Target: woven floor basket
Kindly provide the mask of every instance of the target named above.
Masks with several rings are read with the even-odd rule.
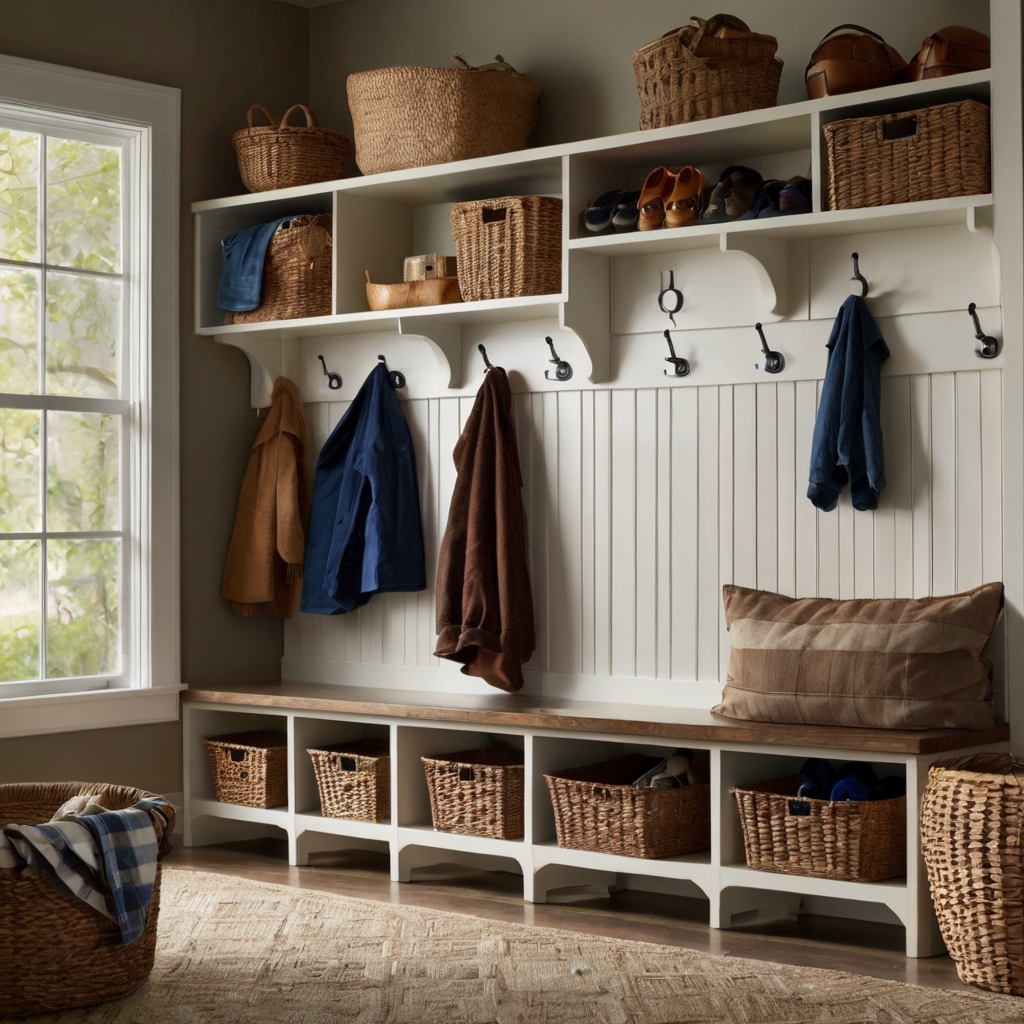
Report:
[[[393,67],[351,74],[347,81],[348,102],[352,116],[356,163],[364,175],[492,155],[525,148],[538,116],[538,101],[542,90],[538,83],[519,73],[427,67]]]
[[[897,114],[841,120],[823,126],[828,159],[828,200],[830,209],[848,209],[989,193],[991,189],[989,107],[976,101],[966,100]]]
[[[906,872],[906,797],[869,801],[849,801],[835,802],[795,797],[804,776],[796,776],[733,789],[742,825],[747,867],[782,873],[860,882],[876,881],[903,876]]]
[[[921,840],[936,914],[944,942],[963,982],[996,992],[1024,996],[1024,762],[1016,761],[1008,754],[983,754],[941,762],[931,766],[921,811]]]
[[[450,216],[450,226],[456,247],[459,287],[464,301],[561,293],[561,260],[562,204],[560,199],[534,196],[513,196],[453,204]]]
[[[153,965],[159,910],[159,864],[147,924],[142,936],[129,945],[123,945],[119,924],[106,918],[75,897],[57,891],[39,876],[25,877],[20,869],[0,869],[0,1017],[42,1014],[118,999],[137,989],[148,977]],[[46,823],[65,801],[79,795],[94,795],[109,809],[122,809],[154,794],[127,787],[76,782],[46,784],[0,784],[0,825]],[[159,833],[161,858],[171,849],[166,836]],[[167,807],[166,811],[173,825],[173,809]]]
[[[282,731],[264,730],[230,734],[204,739],[212,769],[216,799],[221,802],[260,808],[280,807],[287,804],[287,767],[288,755],[286,733]]]
[[[499,746],[422,758],[427,782],[434,829],[440,831],[510,840],[521,840],[524,835],[524,766],[523,751]]]
[[[331,311],[332,289],[332,261],[331,214],[295,217],[279,226],[268,244],[263,271],[260,307],[249,312],[230,312],[225,315],[225,323],[236,324],[286,320],[329,315]]]
[[[348,137],[334,130],[319,127],[312,111],[302,104],[291,106],[279,123],[262,104],[254,104],[247,113],[248,127],[235,133],[232,138],[243,183],[250,192],[258,192],[344,178],[350,144]],[[288,123],[290,115],[300,109],[305,115],[307,125],[293,126]],[[272,124],[268,126],[253,126],[253,113],[260,110]]]
[[[367,739],[308,749],[317,782],[323,816],[371,822],[386,821],[390,816],[390,745],[388,739]]]
[[[562,847],[645,858],[677,856],[710,847],[710,785],[701,784],[674,789],[635,788],[631,783],[655,764],[657,759],[635,754],[620,759],[544,774],[554,809],[558,844]]]

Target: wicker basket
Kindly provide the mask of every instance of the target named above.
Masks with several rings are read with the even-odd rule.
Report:
[[[1024,764],[1007,754],[981,754],[943,762],[931,766],[921,811],[922,845],[936,913],[944,942],[963,982],[1001,993],[1024,996],[1024,776]]]
[[[243,183],[251,193],[339,179],[345,175],[350,142],[349,138],[335,130],[318,127],[315,116],[308,107],[298,103],[287,110],[279,123],[263,105],[255,104],[249,108],[247,116],[248,128],[236,132],[232,138]],[[296,110],[302,110],[306,119],[306,126],[288,125],[289,116]],[[267,126],[253,126],[253,112],[260,110],[271,123]]]
[[[972,99],[902,113],[842,120],[823,126],[828,158],[828,200],[830,209],[849,209],[988,193],[991,189],[989,107]]]
[[[524,760],[522,750],[499,746],[423,758],[434,829],[440,831],[510,840],[521,840],[524,835]]]
[[[349,75],[347,82],[348,101],[352,116],[356,163],[364,175],[492,155],[525,148],[537,118],[541,85],[516,71],[479,70],[468,64],[465,68],[403,67],[385,68]]]
[[[572,769],[552,772],[545,775],[554,810],[558,844],[562,847],[645,858],[678,856],[710,846],[710,785],[700,784],[674,789],[636,788],[631,783],[659,760],[634,753],[622,758]]]
[[[119,926],[77,898],[55,890],[42,876],[27,876],[19,869],[0,869],[0,1017],[50,1013],[122,998],[140,986],[148,977],[153,965],[159,911],[160,869],[158,864],[146,927],[142,935],[128,946],[123,944]],[[74,782],[49,784],[0,784],[0,825],[46,823],[64,802],[77,795],[95,795],[109,809],[122,809],[154,794],[126,787]],[[158,831],[160,860],[171,849],[166,835]],[[173,808],[164,808],[173,828]]]
[[[221,802],[260,808],[270,808],[287,805],[287,766],[288,756],[286,732],[273,730],[265,730],[231,734],[204,739],[212,767],[216,799]]]
[[[294,217],[278,226],[268,245],[264,263],[261,292],[261,304],[257,309],[245,312],[230,312],[225,315],[225,323],[236,324],[284,320],[327,315],[331,313],[332,291],[332,261],[331,214]]]
[[[464,301],[532,295],[545,295],[561,293],[561,258],[562,204],[560,199],[534,196],[514,196],[454,204],[449,218],[456,249],[459,285]]]
[[[730,32],[721,39],[713,34],[722,16],[717,16],[709,22],[694,17],[695,26],[688,26],[668,33],[634,53],[632,63],[641,105],[640,129],[651,129],[776,105],[783,62],[775,56],[777,41],[774,37],[750,32]]]
[[[324,817],[341,818],[371,822],[381,822],[390,818],[390,747],[387,739],[369,739],[306,749],[311,758],[320,796],[321,812]]]
[[[794,776],[731,790],[736,798],[742,826],[747,867],[782,873],[860,882],[876,881],[903,876],[906,872],[906,797],[882,800],[833,802],[795,797],[804,777]]]

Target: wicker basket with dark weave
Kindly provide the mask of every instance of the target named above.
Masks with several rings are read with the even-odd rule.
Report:
[[[216,799],[221,802],[260,808],[270,808],[286,805],[288,801],[287,784],[287,770],[288,754],[286,732],[278,730],[262,730],[230,734],[204,739],[212,769]]]
[[[44,1014],[118,999],[137,989],[148,977],[153,965],[159,910],[160,868],[158,864],[146,927],[140,938],[124,946],[119,926],[77,898],[52,888],[40,875],[26,876],[20,868],[0,868],[0,1016]],[[76,796],[93,794],[103,806],[117,811],[156,794],[127,787],[90,783],[70,782],[47,784],[0,784],[0,825],[46,823],[64,802]],[[160,859],[172,848],[157,819]],[[173,828],[173,808],[167,807],[166,814]]]
[[[440,831],[510,840],[521,840],[524,835],[524,758],[522,750],[498,746],[422,758],[427,782],[434,829]]]
[[[989,107],[972,99],[900,113],[848,119],[823,125],[828,161],[828,201],[830,209],[850,209],[988,193],[991,189]]]
[[[941,762],[931,767],[921,810],[921,842],[941,934],[962,981],[996,992],[1024,996],[1024,763],[1008,754],[981,754]]]
[[[561,267],[562,205],[561,199],[535,196],[512,196],[453,204],[450,216],[450,224],[456,247],[459,287],[464,301],[561,293]]]
[[[237,324],[284,320],[330,315],[332,294],[332,221],[330,213],[295,217],[280,224],[268,243],[263,270],[260,306],[254,310],[242,312],[227,312],[224,323]]]
[[[860,882],[876,881],[903,876],[906,872],[906,797],[869,801],[832,801],[796,797],[804,776],[795,776],[732,789],[741,818],[747,867],[782,873]]]
[[[654,758],[633,754],[623,758],[545,774],[554,810],[558,844],[562,847],[645,858],[677,856],[710,847],[710,785],[700,784],[672,789],[638,788],[631,784],[658,761]]]
[[[340,818],[371,822],[386,821],[390,816],[390,745],[388,739],[366,739],[306,749],[312,761],[321,801],[321,812],[324,817]]]
[[[247,116],[248,127],[235,133],[232,138],[243,183],[251,193],[339,179],[345,176],[350,139],[335,130],[319,127],[312,111],[304,105],[296,104],[287,110],[279,123],[263,104],[255,104],[249,108]],[[288,123],[290,115],[298,109],[305,113],[306,125],[294,126]],[[270,122],[270,126],[253,126],[253,112],[259,110]]]

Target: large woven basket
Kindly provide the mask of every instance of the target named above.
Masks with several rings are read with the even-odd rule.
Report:
[[[823,128],[828,158],[828,200],[830,209],[849,209],[988,193],[991,189],[989,108],[973,99],[895,114],[848,119],[827,124]]]
[[[742,826],[747,866],[755,869],[830,879],[867,882],[903,876],[906,871],[906,798],[865,801],[831,801],[796,797],[804,776],[795,776],[734,789]]]
[[[562,847],[645,858],[677,856],[710,847],[710,785],[700,784],[674,789],[637,788],[631,784],[658,760],[633,753],[623,758],[545,774],[554,810],[558,844]]]
[[[525,148],[537,119],[541,87],[537,82],[514,71],[482,70],[466,64],[465,68],[393,67],[351,74],[347,81],[348,100],[353,122],[356,163],[364,175],[499,154]]]
[[[345,176],[350,141],[348,137],[332,129],[320,128],[312,111],[300,103],[289,108],[279,123],[263,104],[253,104],[247,114],[248,127],[235,133],[232,138],[243,183],[251,193],[339,179]],[[290,115],[300,109],[305,115],[306,125],[293,126],[288,123]],[[270,122],[270,126],[253,126],[253,112],[259,110]]]
[[[261,304],[257,309],[245,312],[230,312],[225,315],[225,324],[239,324],[293,319],[330,315],[332,302],[332,259],[331,214],[294,217],[278,226],[268,245],[264,263],[261,292]]]
[[[561,256],[562,204],[560,199],[535,196],[512,196],[453,204],[450,216],[450,225],[456,247],[459,285],[464,301],[504,298],[519,296],[556,294],[561,292]]]
[[[422,758],[427,782],[434,829],[440,831],[510,840],[521,840],[524,835],[524,760],[522,750],[499,746]]]
[[[938,923],[948,951],[963,982],[997,992],[1024,996],[1024,763],[1007,754],[983,754],[941,762],[931,767],[921,810],[922,846]]]
[[[160,869],[158,865],[146,928],[138,940],[124,946],[119,926],[75,897],[58,891],[40,876],[27,876],[19,869],[0,869],[0,1017],[44,1014],[122,998],[146,981],[153,964],[159,912]],[[128,787],[76,782],[46,784],[0,784],[0,825],[46,823],[65,801],[80,795],[95,795],[103,806],[118,811],[154,794]],[[160,859],[170,850],[169,837],[158,830]],[[164,809],[173,828],[173,808]]]
[[[204,739],[212,769],[216,799],[221,802],[260,808],[270,808],[286,805],[288,801],[287,784],[287,770],[288,754],[286,732],[278,730],[262,730],[223,735]]]
[[[386,821],[390,816],[390,745],[388,739],[368,739],[306,749],[312,761],[320,797],[323,817],[340,818],[371,822]]]
[[[640,129],[651,129],[776,105],[783,62],[774,55],[778,46],[775,37],[724,27],[725,36],[715,35],[723,20],[747,28],[742,22],[720,15],[708,21],[692,18],[697,24],[674,30],[636,51],[631,58],[641,105]]]

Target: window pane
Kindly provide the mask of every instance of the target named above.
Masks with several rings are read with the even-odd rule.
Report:
[[[0,541],[0,683],[40,678],[40,597],[39,592],[40,542],[32,540]]]
[[[119,452],[120,416],[92,413],[50,412],[47,416],[47,527],[49,531],[64,532],[83,530],[115,530],[119,528]]]
[[[47,545],[48,593],[46,650],[47,678],[60,678],[113,674],[120,671],[120,637],[119,604],[121,542],[117,540],[50,540]]]
[[[120,273],[121,217],[120,149],[52,137],[47,139],[47,262],[57,265]]]
[[[0,129],[0,258],[38,262],[39,256],[38,233],[38,197],[39,135],[19,132],[8,129]]]
[[[40,460],[39,455],[39,435],[41,414],[37,411],[10,409],[0,409],[0,532],[31,532],[41,529],[39,489]]]
[[[59,273],[48,273],[46,304],[46,391],[53,395],[110,398],[118,398],[118,364],[120,349],[122,317],[122,282],[118,280]]]
[[[0,392],[24,394],[37,394],[39,389],[38,372],[37,321],[39,272],[0,267]]]

